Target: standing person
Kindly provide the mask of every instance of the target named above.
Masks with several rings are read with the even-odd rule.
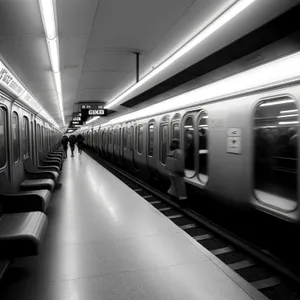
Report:
[[[64,153],[65,158],[67,158],[67,154],[68,146],[69,139],[65,134],[62,139],[62,142]]]
[[[184,178],[185,173],[184,172],[185,168],[184,163],[185,165],[185,159],[183,151],[179,147],[179,139],[173,139],[170,146],[170,151],[167,157],[166,163],[166,167],[169,173],[169,176],[171,183],[170,189],[168,191],[169,194],[176,198],[179,202],[180,206],[185,207],[187,206],[187,198],[185,185]]]
[[[77,135],[76,139],[77,143],[78,151],[81,156],[82,152],[84,137],[80,134],[78,135]]]
[[[76,137],[74,135],[70,135],[69,140],[70,147],[71,149],[71,153],[72,153],[71,157],[74,157],[74,150],[76,142]]]

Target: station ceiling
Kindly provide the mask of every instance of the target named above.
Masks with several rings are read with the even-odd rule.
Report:
[[[99,102],[107,104],[131,86],[136,83],[136,52],[140,52],[140,78],[149,73],[230,7],[238,1],[234,0],[118,0],[56,0],[57,18],[64,111],[66,124],[70,121],[72,113],[78,111],[78,102]],[[0,54],[14,73],[27,87],[58,124],[62,125],[57,96],[38,0],[0,0]],[[198,63],[275,18],[299,3],[298,0],[257,0],[243,12],[173,64],[129,95],[119,104],[111,109],[116,112],[101,121],[132,111],[135,104],[148,100],[149,96],[144,98],[140,96],[175,75]],[[176,83],[168,82],[169,88],[180,84],[180,78],[184,79],[183,75],[176,78]],[[162,87],[161,92],[167,90]],[[161,90],[157,88],[156,94]]]

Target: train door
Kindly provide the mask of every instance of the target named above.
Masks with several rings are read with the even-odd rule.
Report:
[[[187,178],[191,178],[195,177],[196,173],[196,164],[195,166],[196,155],[195,150],[196,152],[196,147],[195,143],[196,137],[195,127],[198,111],[194,112],[193,111],[191,112],[187,112],[183,118],[181,127],[182,129],[182,136],[180,148],[184,150],[185,158],[185,175]]]
[[[127,127],[124,144],[124,154],[126,162],[126,168],[131,171],[133,171],[137,168],[135,168],[134,155],[134,125],[133,123],[129,123],[125,125]]]
[[[157,151],[155,151],[155,146],[154,148],[156,137],[156,126],[155,119],[152,119],[148,122],[147,127],[147,144],[146,142],[147,148],[147,163],[150,173],[155,174],[156,168],[157,155]]]
[[[162,116],[159,126],[159,131],[158,133],[159,137],[158,146],[159,150],[158,157],[158,164],[157,168],[160,174],[164,176],[164,177],[168,176],[168,172],[166,169],[166,160],[169,149],[170,139],[170,132],[169,127],[170,117],[171,116],[167,115],[163,117]]]
[[[197,137],[195,141],[196,151],[196,163],[195,161],[196,166],[197,178],[203,186],[207,183],[208,179],[208,169],[209,149],[208,150],[209,143],[209,132],[208,119],[209,117],[207,113],[203,110],[201,110],[198,115],[197,118],[196,126],[195,131],[196,137]]]
[[[7,178],[9,178],[10,174],[9,145],[8,116],[8,111],[6,106],[2,105],[0,105],[0,173],[4,173]]]
[[[28,159],[32,157],[31,150],[30,127],[30,123],[29,121],[30,115],[23,111],[23,115],[21,123],[21,126],[22,130],[21,129],[22,135],[22,142],[23,160]]]
[[[147,164],[147,150],[146,146],[147,136],[147,125],[144,121],[140,121],[136,126],[136,136],[135,143],[134,160],[136,165],[136,169],[138,170],[140,174],[139,176],[145,180],[149,180],[150,176],[149,170]]]

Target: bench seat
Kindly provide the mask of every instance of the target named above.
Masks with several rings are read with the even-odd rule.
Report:
[[[22,182],[20,186],[21,186],[22,190],[33,190],[37,189],[38,190],[42,189],[46,189],[50,191],[53,191],[55,185],[53,180],[51,179],[29,179],[31,180],[26,180]]]
[[[48,206],[50,202],[51,194],[50,190],[36,190],[34,191],[24,191],[15,193],[11,193],[7,194],[1,193],[0,197],[3,201],[3,208],[6,213],[23,212],[35,211],[46,212]]]
[[[44,237],[48,222],[45,214],[40,212],[26,212],[28,213],[4,214],[0,217],[0,240],[1,258],[9,258],[37,255],[39,252],[42,241]]]

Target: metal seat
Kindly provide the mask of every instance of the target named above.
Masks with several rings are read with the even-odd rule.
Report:
[[[45,214],[40,212],[26,212],[28,213],[4,214],[0,215],[0,259],[11,259],[15,257],[31,256],[39,254],[40,247],[44,237],[48,222]]]
[[[30,158],[28,158],[24,160],[24,168],[26,173],[30,174],[33,178],[34,179],[42,178],[47,179],[51,179],[53,180],[55,185],[56,185],[58,181],[59,173],[55,171],[47,170],[40,170],[34,166],[34,165]]]
[[[53,190],[55,185],[53,180],[51,179],[31,179],[29,180],[24,180],[21,184],[20,186],[22,190],[36,190],[45,189],[50,191],[51,193]]]
[[[51,191],[44,189],[40,190],[28,191],[19,191],[19,187],[14,187],[7,178],[4,173],[0,173],[0,198],[3,202],[5,206],[7,211],[11,212],[37,211],[45,212],[49,204],[51,196]]]

